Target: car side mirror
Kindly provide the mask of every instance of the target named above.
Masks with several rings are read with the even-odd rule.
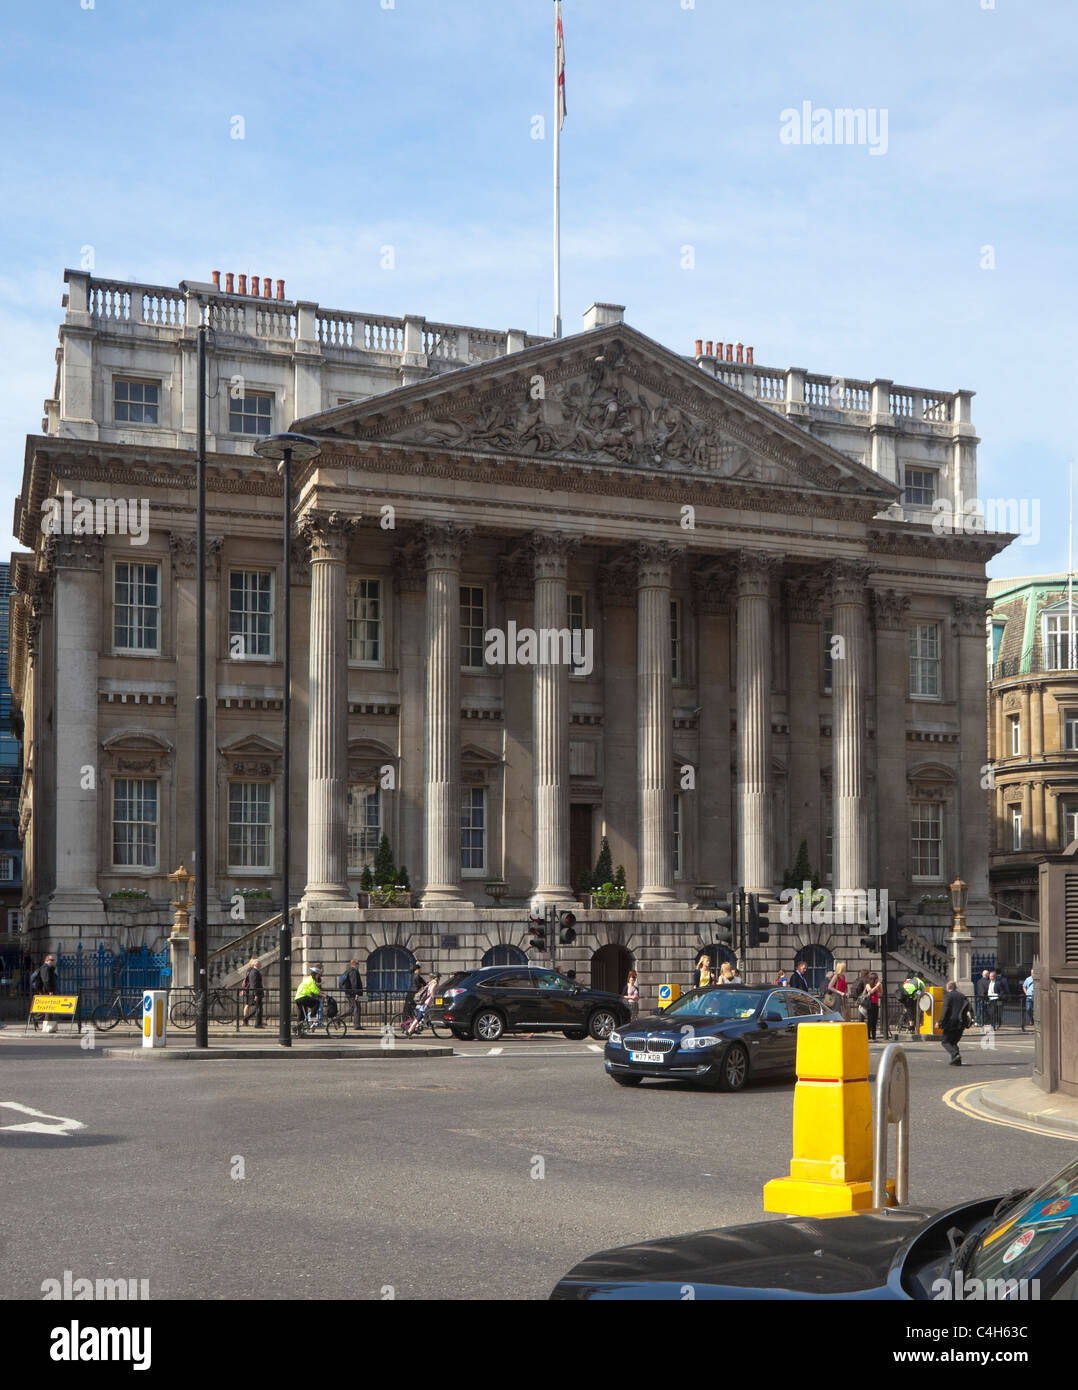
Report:
[[[764,1015],[763,1021],[768,1024],[773,1023],[781,1023],[784,1021],[782,1016],[779,1012],[771,1011]]]

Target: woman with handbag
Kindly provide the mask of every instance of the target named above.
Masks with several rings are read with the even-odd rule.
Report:
[[[870,1040],[876,1040],[879,1012],[880,991],[879,976],[873,972],[869,977],[861,994],[858,1001],[858,1013],[861,1019],[866,1022],[868,1030],[868,1036]]]

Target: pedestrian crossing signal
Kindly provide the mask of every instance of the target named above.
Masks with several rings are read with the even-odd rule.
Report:
[[[569,946],[575,942],[577,934],[575,929],[576,915],[571,911],[562,911],[558,913],[559,921],[559,941],[562,946]]]

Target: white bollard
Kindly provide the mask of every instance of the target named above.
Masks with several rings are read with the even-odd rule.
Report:
[[[168,995],[166,990],[145,990],[143,998],[142,1026],[143,1030],[142,1043],[143,1048],[153,1048],[164,1047],[166,1042],[167,1003]]]

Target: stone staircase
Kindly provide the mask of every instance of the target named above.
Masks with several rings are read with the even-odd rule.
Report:
[[[931,942],[911,927],[902,926],[904,937],[901,947],[889,954],[889,960],[905,973],[915,970],[921,974],[927,984],[944,986],[949,978],[950,961],[947,951]]]
[[[258,957],[264,973],[267,967],[279,959],[279,937],[282,915],[278,913],[210,954],[208,958],[208,977],[211,988],[236,986],[242,983],[248,965],[252,957]]]

